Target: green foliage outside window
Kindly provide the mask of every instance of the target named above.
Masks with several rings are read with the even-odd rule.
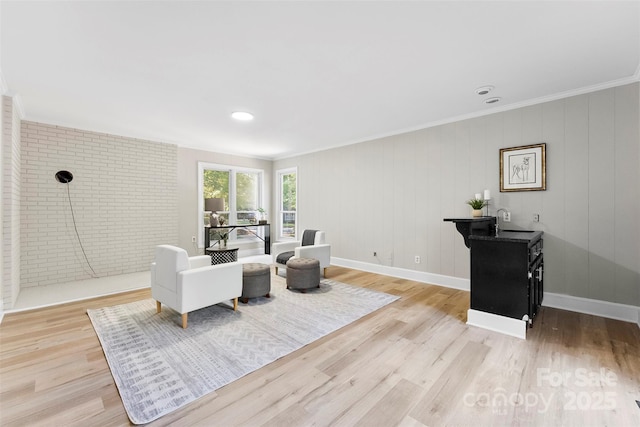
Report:
[[[259,177],[257,173],[246,172],[238,172],[236,175],[236,211],[255,211],[258,207],[258,183]],[[229,200],[229,188],[230,172],[217,170],[204,170],[203,193],[203,198],[223,198],[225,201],[225,211],[230,211]]]
[[[282,211],[296,211],[296,173],[291,173],[282,176]]]
[[[297,197],[296,190],[296,182],[297,176],[296,172],[281,174],[281,204],[280,208],[281,212],[281,224],[280,235],[283,237],[295,238],[296,222]]]
[[[258,174],[249,172],[238,172],[236,175],[236,207],[237,211],[256,211],[258,207]]]
[[[261,203],[260,196],[261,174],[258,172],[244,171],[221,170],[211,169],[203,169],[203,199],[212,198],[222,198],[224,201],[224,212],[218,212],[218,215],[226,219],[227,224],[249,224],[256,221],[256,212]],[[243,230],[235,230],[231,239],[240,238],[246,234]],[[203,223],[207,224],[209,220],[207,214]],[[230,205],[231,199],[235,199],[235,206]],[[234,180],[235,188],[229,187]]]
[[[225,211],[229,210],[229,171],[209,170],[204,170],[203,191],[203,195],[205,199],[210,198],[223,198],[225,202]]]

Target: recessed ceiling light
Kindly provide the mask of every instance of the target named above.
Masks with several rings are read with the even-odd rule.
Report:
[[[476,89],[476,93],[479,95],[485,95],[492,91],[494,88],[494,86],[489,85],[487,86],[480,87]]]
[[[248,121],[253,120],[254,116],[250,113],[241,111],[236,111],[231,114],[231,115],[234,119],[244,121]]]
[[[499,102],[502,99],[499,97],[492,97],[494,98],[489,98],[484,101],[485,104],[491,104]]]

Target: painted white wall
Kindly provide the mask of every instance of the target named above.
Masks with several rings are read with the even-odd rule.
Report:
[[[17,299],[20,289],[20,258],[21,242],[20,238],[21,174],[20,164],[21,159],[20,124],[20,115],[11,97],[3,95],[2,100],[3,132],[2,143],[2,229],[2,259],[3,263],[2,270],[2,304],[5,309],[11,308]]]
[[[76,235],[67,193],[69,189],[78,232],[88,260],[98,277],[108,276],[148,270],[157,244],[176,244],[178,239],[177,178],[177,147],[173,145],[26,121],[22,121],[22,161],[20,226],[16,227],[21,233],[21,287],[40,286],[90,278],[92,274],[86,262]],[[70,184],[60,184],[53,176],[60,170],[72,171],[74,178]]]
[[[5,138],[4,131],[6,118],[4,112],[0,110],[0,188],[4,193],[4,178],[3,171]],[[4,314],[4,251],[7,249],[0,243],[0,322],[2,321]],[[0,241],[4,243],[4,237],[2,229],[4,221],[4,208],[3,197],[0,196]],[[1,81],[2,75],[0,71],[0,86],[2,86],[2,93],[1,104],[4,105],[4,98],[5,88]]]
[[[471,215],[464,201],[488,188],[493,196],[491,212],[502,206],[512,212],[512,227],[545,231],[545,291],[591,299],[640,306],[640,152],[639,83],[623,86],[330,150],[279,160],[274,163],[274,170],[298,166],[299,190],[298,206],[300,229],[315,228],[326,230],[333,257],[462,278],[469,278],[469,253],[453,224],[441,221],[446,217],[465,217]],[[538,192],[499,193],[499,148],[540,143],[547,143],[547,190]],[[533,213],[540,213],[540,223],[533,222]],[[414,264],[415,254],[422,258],[421,264]]]

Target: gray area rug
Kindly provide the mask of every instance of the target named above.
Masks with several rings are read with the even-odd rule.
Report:
[[[231,305],[220,304],[190,313],[188,329],[182,329],[180,315],[168,308],[157,314],[154,300],[150,299],[122,305],[87,311],[97,334],[129,418],[135,424],[148,423],[185,405],[326,335],[396,300],[397,296],[348,285],[327,279],[322,279],[320,288],[303,293],[287,290],[281,280],[272,280],[271,298],[250,299],[248,304],[239,304],[238,311],[234,312]]]

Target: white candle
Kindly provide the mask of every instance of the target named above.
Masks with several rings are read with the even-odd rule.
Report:
[[[475,195],[475,199],[478,200],[482,199],[481,198],[481,194],[480,193],[476,193]]]
[[[490,200],[490,191],[487,189],[485,189],[484,192],[484,200]]]

